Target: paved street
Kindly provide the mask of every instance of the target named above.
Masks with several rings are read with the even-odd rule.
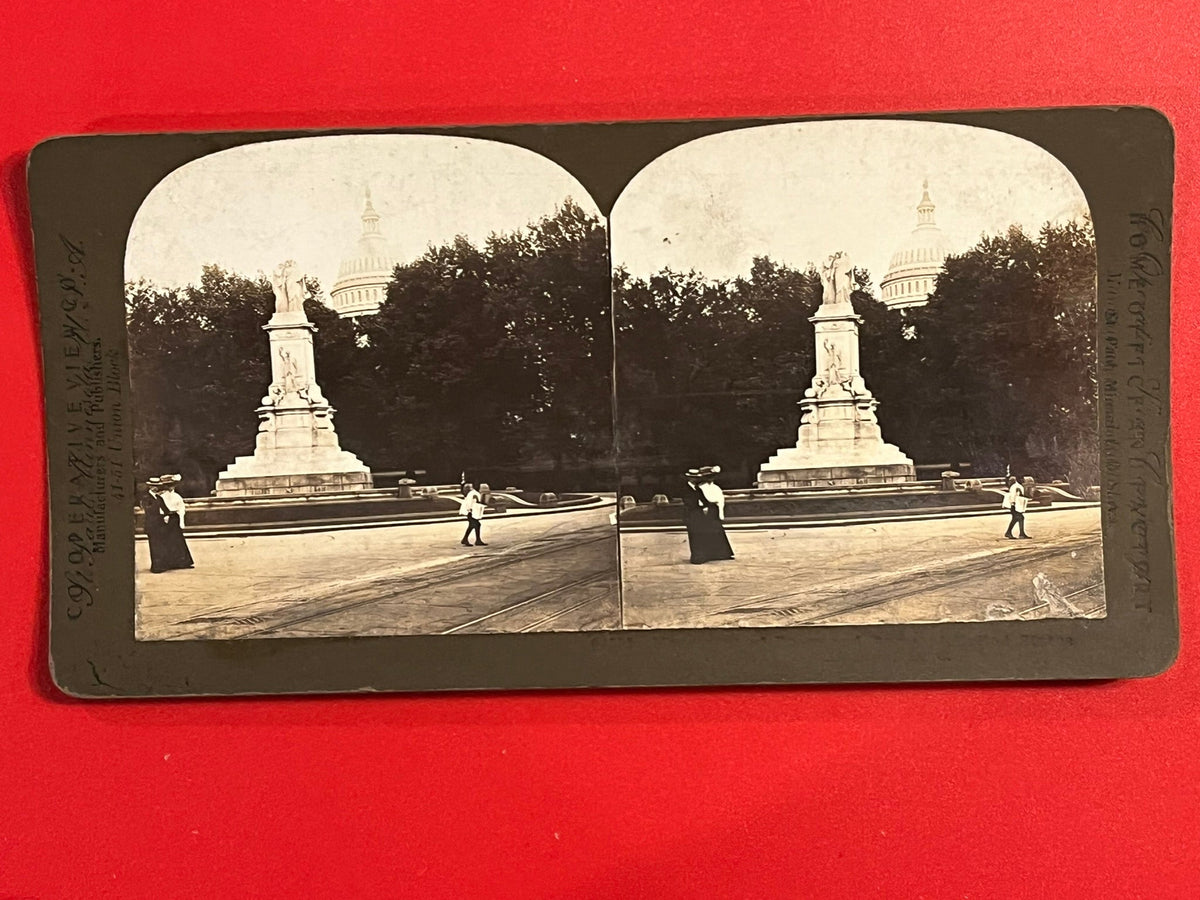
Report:
[[[191,540],[196,569],[150,574],[146,542],[137,542],[137,637],[148,640],[588,630],[620,628],[616,536],[609,507],[548,515],[485,519],[486,548],[461,548],[461,523],[451,522],[308,534]],[[1008,519],[1003,515],[875,524],[730,531],[737,559],[694,566],[688,562],[686,534],[668,532],[621,535],[624,619],[626,628],[736,627],[969,621],[1104,613],[1099,508],[1040,511],[1027,517],[1032,541],[1007,541],[1001,536]]]
[[[137,541],[137,638],[148,640],[215,638],[414,634],[502,631],[574,631],[617,627],[617,540],[610,507],[542,515],[485,518],[483,536],[489,547],[465,548],[459,544],[464,524],[452,522],[293,535],[190,540],[195,569],[150,574],[147,543]]]
[[[1004,540],[1007,515],[829,527],[730,531],[736,560],[690,565],[685,533],[624,533],[621,537],[625,622],[629,628],[658,628],[919,623],[1069,615],[1071,605],[1084,614],[1103,615],[1104,604],[1099,507],[1053,509],[1028,515],[1027,528],[1034,540]]]

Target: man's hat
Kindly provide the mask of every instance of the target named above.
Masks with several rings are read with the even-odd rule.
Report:
[[[155,476],[147,479],[146,484],[151,487],[156,487],[161,486],[163,482],[161,477]]]
[[[685,472],[685,477],[690,478],[696,478],[700,477],[702,473],[700,469],[694,468],[690,468]]]

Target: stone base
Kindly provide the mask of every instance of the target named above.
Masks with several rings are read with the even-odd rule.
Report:
[[[217,497],[237,497],[331,493],[369,489],[373,487],[371,472],[353,453],[334,448],[293,449],[284,451],[260,448],[253,456],[240,457],[218,476],[215,493]]]
[[[370,472],[359,471],[340,473],[303,473],[233,477],[220,477],[216,484],[216,496],[221,497],[240,497],[282,495],[300,495],[368,490],[374,486]]]
[[[760,470],[757,483],[759,488],[796,488],[824,486],[899,483],[915,481],[915,467],[910,463],[833,466],[794,468],[764,468]]]

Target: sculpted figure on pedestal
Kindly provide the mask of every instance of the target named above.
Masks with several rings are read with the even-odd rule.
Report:
[[[847,380],[843,371],[841,355],[837,347],[827,338],[823,345],[828,362],[827,375],[827,382],[832,385],[836,384],[840,385]]]
[[[304,286],[295,261],[289,260],[278,266],[271,277],[272,285],[276,300],[276,312],[303,311]]]
[[[851,262],[845,251],[837,251],[830,256],[821,267],[820,274],[823,290],[822,305],[851,305],[850,295],[855,286]]]
[[[284,395],[299,392],[299,368],[295,360],[287,349],[280,348],[280,355],[282,370],[280,381]]]

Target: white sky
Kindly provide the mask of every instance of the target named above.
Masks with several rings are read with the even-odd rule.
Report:
[[[382,232],[399,261],[408,263],[432,244],[442,244],[462,233],[479,245],[492,232],[513,231],[549,214],[569,196],[585,210],[599,215],[593,200],[572,176],[550,160],[525,149],[486,140],[434,135],[355,135],[302,138],[247,145],[203,157],[175,170],[153,189],[137,213],[130,233],[125,260],[125,280],[148,279],[166,287],[198,282],[204,265],[212,263],[247,276],[271,272],[282,260],[295,259],[303,273],[318,277],[327,298],[342,258],[354,252],[360,232],[365,189],[369,185]]]
[[[929,179],[936,220],[955,252],[970,248],[982,233],[998,233],[1017,223],[1035,235],[1044,222],[1077,216],[1088,208],[1075,178],[1058,160],[1036,145],[1004,133],[958,124],[877,120],[844,120],[763,126],[705,137],[669,151],[641,170],[618,199],[611,218],[613,262],[642,277],[668,267],[719,278],[748,274],[754,257],[763,255],[801,269],[837,250],[847,250],[854,265],[868,268],[876,293],[894,250],[916,226],[923,179]]]

